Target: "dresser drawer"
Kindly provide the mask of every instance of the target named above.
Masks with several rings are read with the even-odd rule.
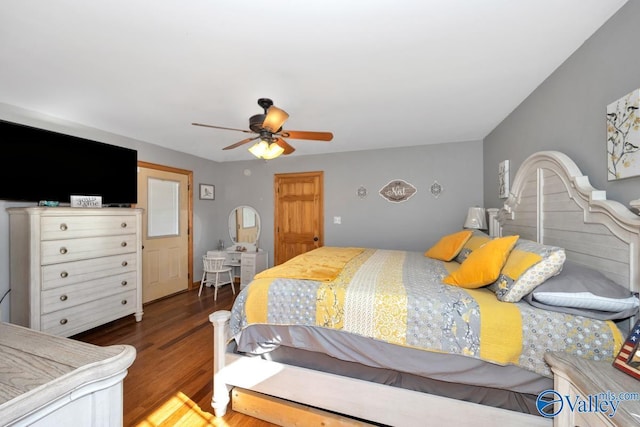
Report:
[[[46,314],[41,316],[41,331],[55,335],[69,336],[74,334],[122,317],[135,312],[137,303],[135,290],[131,290],[126,292],[114,295],[80,305],[57,311],[52,313]]]
[[[135,234],[137,225],[135,216],[45,216],[41,218],[41,240],[54,240],[87,237],[129,234]]]
[[[250,267],[251,267],[252,270],[255,266],[255,256],[252,256],[242,255],[241,260],[241,264]]]
[[[41,292],[41,313],[44,314],[68,308],[105,297],[135,289],[137,284],[136,281],[136,272],[129,272],[123,274],[105,277],[91,281],[51,289]]]
[[[253,278],[255,274],[255,268],[251,266],[247,266],[243,265],[241,267],[241,280],[243,283],[247,283],[254,279]]]
[[[42,289],[45,290],[77,283],[89,281],[103,277],[116,275],[137,270],[137,253],[126,253],[128,254],[116,255],[107,257],[70,262],[66,263],[52,264],[41,267],[42,275]]]
[[[79,239],[72,239],[53,241],[45,241],[41,242],[41,264],[44,265],[106,256],[136,252],[136,235],[123,235],[121,236],[94,237]]]

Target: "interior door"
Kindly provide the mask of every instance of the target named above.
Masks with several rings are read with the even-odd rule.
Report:
[[[138,183],[138,207],[144,208],[143,219],[142,286],[143,304],[182,291],[190,289],[192,265],[191,243],[192,203],[191,183],[192,173],[184,170],[139,162]]]
[[[274,222],[274,265],[278,265],[298,255],[319,247],[323,246],[323,226],[324,222],[323,205],[323,171],[312,172],[280,174],[276,174],[274,178],[275,203]]]

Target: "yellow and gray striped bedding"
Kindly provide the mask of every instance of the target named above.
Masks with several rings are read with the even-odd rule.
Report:
[[[334,329],[397,345],[429,351],[459,354],[502,365],[512,364],[548,377],[552,374],[542,358],[546,351],[563,351],[590,359],[613,360],[622,341],[621,334],[613,323],[538,309],[524,302],[512,303],[498,301],[494,293],[487,289],[463,289],[440,282],[457,263],[448,263],[425,257],[422,253],[374,249],[323,247],[299,256],[279,266],[263,271],[238,297],[234,305],[230,326],[234,337],[250,324],[301,325]]]

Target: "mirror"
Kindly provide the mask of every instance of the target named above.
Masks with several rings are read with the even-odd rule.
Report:
[[[249,206],[240,206],[231,211],[229,218],[229,232],[233,244],[237,244],[248,243],[254,245],[257,243],[260,235],[260,219],[259,215],[255,209]]]

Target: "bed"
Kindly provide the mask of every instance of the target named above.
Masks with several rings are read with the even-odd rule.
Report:
[[[217,416],[224,416],[233,386],[370,421],[388,425],[417,425],[428,413],[430,421],[470,425],[551,425],[551,420],[538,414],[535,401],[539,392],[553,388],[552,374],[543,359],[547,351],[564,351],[587,358],[614,360],[629,323],[637,312],[640,219],[620,203],[607,200],[604,192],[595,190],[571,159],[559,152],[537,152],[524,161],[513,181],[512,193],[495,216],[497,224],[492,237],[469,231],[452,232],[425,253],[361,248],[321,248],[261,273],[237,298],[232,311],[218,311],[209,316],[214,328],[214,368],[212,405]],[[598,276],[598,291],[607,303],[624,301],[624,308],[564,307],[552,299],[560,295],[554,291],[568,280],[569,271],[585,267]]]

